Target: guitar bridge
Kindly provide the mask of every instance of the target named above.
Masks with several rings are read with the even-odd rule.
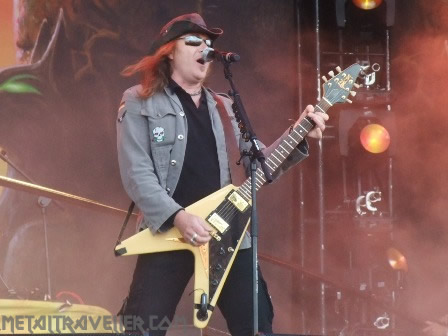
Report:
[[[248,208],[249,204],[246,200],[235,191],[233,191],[233,192],[229,194],[227,198],[229,202],[230,202],[241,212],[243,212]]]
[[[221,241],[222,237],[221,239],[221,235],[220,237],[216,231],[214,232],[210,232],[210,234],[215,240],[220,241]]]

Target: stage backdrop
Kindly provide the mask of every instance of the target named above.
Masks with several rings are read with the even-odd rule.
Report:
[[[200,11],[210,27],[222,27],[225,33],[215,44],[219,49],[239,52],[242,60],[233,66],[234,76],[258,137],[268,145],[287,129],[306,104],[315,104],[317,95],[314,13],[312,1],[274,0],[183,0],[112,0],[4,1],[0,5],[1,19],[7,29],[1,31],[0,74],[0,146],[12,164],[0,166],[0,173],[126,210],[130,202],[121,185],[116,157],[116,119],[122,91],[138,82],[138,78],[122,78],[120,71],[146,54],[161,26],[176,15]],[[446,296],[446,271],[440,270],[445,261],[446,223],[446,115],[443,111],[448,96],[444,92],[447,70],[447,30],[443,5],[438,10],[440,21],[423,22],[418,14],[434,12],[414,9],[415,1],[397,2],[397,6],[412,15],[398,16],[392,37],[393,57],[393,86],[397,99],[394,104],[398,122],[396,168],[397,237],[401,237],[401,245],[416,262],[409,281],[411,290],[402,293],[410,312],[418,317],[430,318],[432,314],[441,314]],[[0,285],[1,297],[9,297],[6,287],[16,290],[20,297],[42,300],[48,292],[54,300],[59,292],[75,292],[86,303],[103,307],[116,314],[127,293],[135,261],[134,257],[114,258],[113,249],[124,215],[56,200],[49,203],[35,195],[12,188],[0,190],[0,271],[7,286]],[[299,174],[296,168],[262,191],[259,198],[261,227],[260,252],[291,264],[299,265]],[[278,332],[300,332],[319,333],[319,299],[318,282],[312,277],[301,283],[299,272],[267,262],[261,262],[276,309],[275,328]],[[316,156],[304,164],[305,204],[311,213],[316,209]],[[316,222],[308,221],[305,232],[307,263],[311,270],[316,271],[319,248],[316,237]],[[339,280],[344,279],[344,265],[339,259],[338,244],[353,227],[344,221],[328,240],[335,250],[333,267],[339,269]],[[217,92],[228,92],[220,64],[213,64],[213,70],[207,84]],[[328,308],[335,329],[344,327],[344,316],[335,310],[335,297],[328,297]],[[326,176],[328,195],[339,194],[342,187],[339,175]],[[179,314],[191,320],[191,298],[185,296],[179,308]],[[225,331],[225,324],[217,313],[211,325]],[[435,270],[440,276],[431,284],[429,274]],[[317,152],[317,143],[310,142],[311,157]],[[47,222],[48,240],[46,245],[43,222]],[[132,221],[125,235],[131,235],[135,228]],[[428,259],[435,260],[435,264],[422,266]],[[336,27],[328,33],[337,35]],[[349,288],[353,283],[349,281],[343,285]],[[302,76],[299,88],[299,68]],[[16,45],[11,47],[12,35]]]

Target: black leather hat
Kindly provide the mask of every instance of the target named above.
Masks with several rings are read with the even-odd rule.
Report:
[[[190,33],[202,33],[208,36],[213,40],[217,39],[223,32],[223,30],[219,28],[214,28],[208,29],[203,18],[199,14],[195,13],[192,13],[179,16],[173,19],[164,26],[156,39],[152,44],[149,51],[149,55],[153,55],[161,46],[185,34]]]

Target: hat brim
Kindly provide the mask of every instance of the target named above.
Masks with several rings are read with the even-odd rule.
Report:
[[[215,28],[207,29],[207,28],[189,21],[178,21],[173,24],[168,30],[164,32],[153,42],[151,46],[148,54],[152,55],[163,45],[185,34],[190,33],[199,33],[204,34],[210,37],[210,39],[215,40],[223,33],[223,30],[219,28]]]

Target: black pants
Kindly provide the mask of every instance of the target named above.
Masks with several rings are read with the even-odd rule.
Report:
[[[166,332],[166,327],[173,319],[177,304],[194,271],[194,264],[193,255],[188,251],[174,251],[170,252],[140,255],[134,273],[129,295],[119,313],[125,319],[132,317],[143,323],[143,329],[148,330],[150,336],[164,336]],[[252,335],[252,273],[251,262],[252,258],[251,249],[245,249],[238,252],[223,288],[217,304],[226,320],[230,333],[234,336],[247,336]],[[259,268],[259,332],[272,333],[273,307],[268,293],[266,284]],[[137,332],[142,330],[141,324],[133,323],[134,327],[129,321],[126,327],[127,331]]]

